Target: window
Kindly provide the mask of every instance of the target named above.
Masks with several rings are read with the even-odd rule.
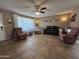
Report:
[[[19,16],[18,15],[15,19],[17,20],[14,20],[15,24],[15,27],[21,27],[23,31],[30,32],[30,31],[34,31],[35,29],[35,25],[33,19],[21,17]]]

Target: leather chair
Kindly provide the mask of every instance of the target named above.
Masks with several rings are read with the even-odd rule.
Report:
[[[15,38],[18,40],[22,40],[27,38],[27,33],[23,32],[21,28],[14,28]]]
[[[74,44],[76,42],[79,32],[79,28],[72,28],[72,31],[68,34],[63,37],[63,42],[67,44]]]

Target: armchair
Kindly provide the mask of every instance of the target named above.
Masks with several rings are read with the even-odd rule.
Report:
[[[21,28],[16,28],[14,29],[15,37],[17,40],[22,40],[27,38],[27,33],[23,32]]]
[[[79,29],[77,28],[72,28],[72,31],[68,34],[63,37],[63,42],[67,44],[74,44],[76,41],[79,33]]]

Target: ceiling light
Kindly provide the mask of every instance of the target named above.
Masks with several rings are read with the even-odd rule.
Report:
[[[41,13],[37,12],[36,11],[36,15],[39,15]]]

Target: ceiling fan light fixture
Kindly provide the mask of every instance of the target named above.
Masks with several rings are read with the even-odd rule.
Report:
[[[39,12],[34,13],[37,15],[38,15],[41,13]]]

